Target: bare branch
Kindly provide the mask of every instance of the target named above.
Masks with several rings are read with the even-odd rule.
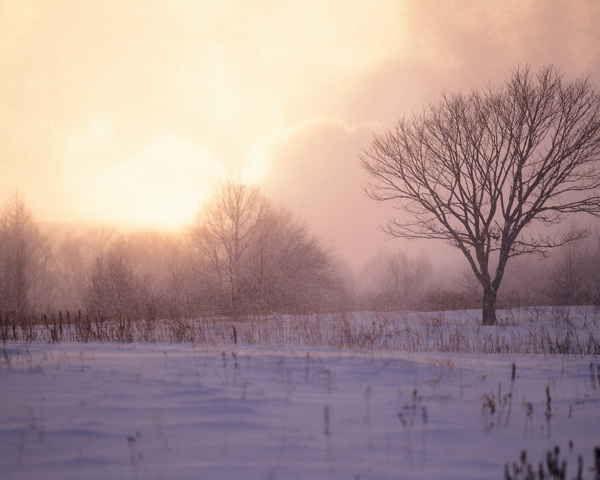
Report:
[[[525,239],[524,233],[533,222],[556,225],[568,214],[585,212],[600,217],[600,97],[587,78],[568,82],[552,66],[533,74],[529,68],[517,69],[502,87],[463,94],[443,94],[439,103],[430,103],[422,112],[400,120],[395,127],[376,136],[370,148],[361,155],[362,165],[372,179],[366,191],[376,201],[391,201],[401,213],[383,228],[389,235],[412,239],[439,239],[460,249],[466,257],[484,289],[496,292],[500,284],[506,263],[513,256],[529,253],[547,254],[547,250],[575,240],[581,236],[544,235]],[[495,251],[499,255],[493,276],[490,269],[490,258]]]

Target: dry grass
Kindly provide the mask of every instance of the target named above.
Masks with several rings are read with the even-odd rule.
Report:
[[[195,319],[134,320],[128,319],[110,320],[60,314],[49,317],[19,320],[4,315],[0,322],[0,339],[3,343],[14,341],[55,343],[65,341],[88,342],[165,342],[225,345],[229,344],[349,349],[356,350],[389,350],[419,352],[549,354],[600,354],[600,329],[598,325],[599,311],[593,307],[563,308],[537,308],[501,311],[498,326],[486,327],[480,326],[479,311],[424,313],[399,312],[393,313],[329,314],[331,315],[249,317],[242,319],[215,317]]]

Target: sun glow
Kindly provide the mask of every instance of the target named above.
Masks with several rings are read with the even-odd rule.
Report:
[[[210,196],[216,186],[225,177],[225,169],[206,150],[172,135],[163,135],[154,139],[141,151],[126,162],[103,171],[89,191],[90,210],[97,219],[111,222],[149,226],[163,228],[179,228],[192,221],[202,202]]]

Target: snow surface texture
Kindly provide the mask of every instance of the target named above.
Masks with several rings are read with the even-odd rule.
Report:
[[[233,345],[74,343],[53,344],[6,343],[0,352],[0,477],[8,479],[365,479],[504,479],[504,464],[518,461],[524,449],[535,470],[547,451],[560,446],[560,459],[568,461],[567,479],[576,477],[578,455],[584,456],[584,478],[593,478],[594,447],[600,446],[600,394],[598,358],[592,355],[517,355],[438,353]]]

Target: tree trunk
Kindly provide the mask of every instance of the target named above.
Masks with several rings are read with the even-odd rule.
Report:
[[[496,306],[497,292],[490,287],[488,288],[484,288],[483,293],[482,318],[482,325],[487,326],[496,324]]]

